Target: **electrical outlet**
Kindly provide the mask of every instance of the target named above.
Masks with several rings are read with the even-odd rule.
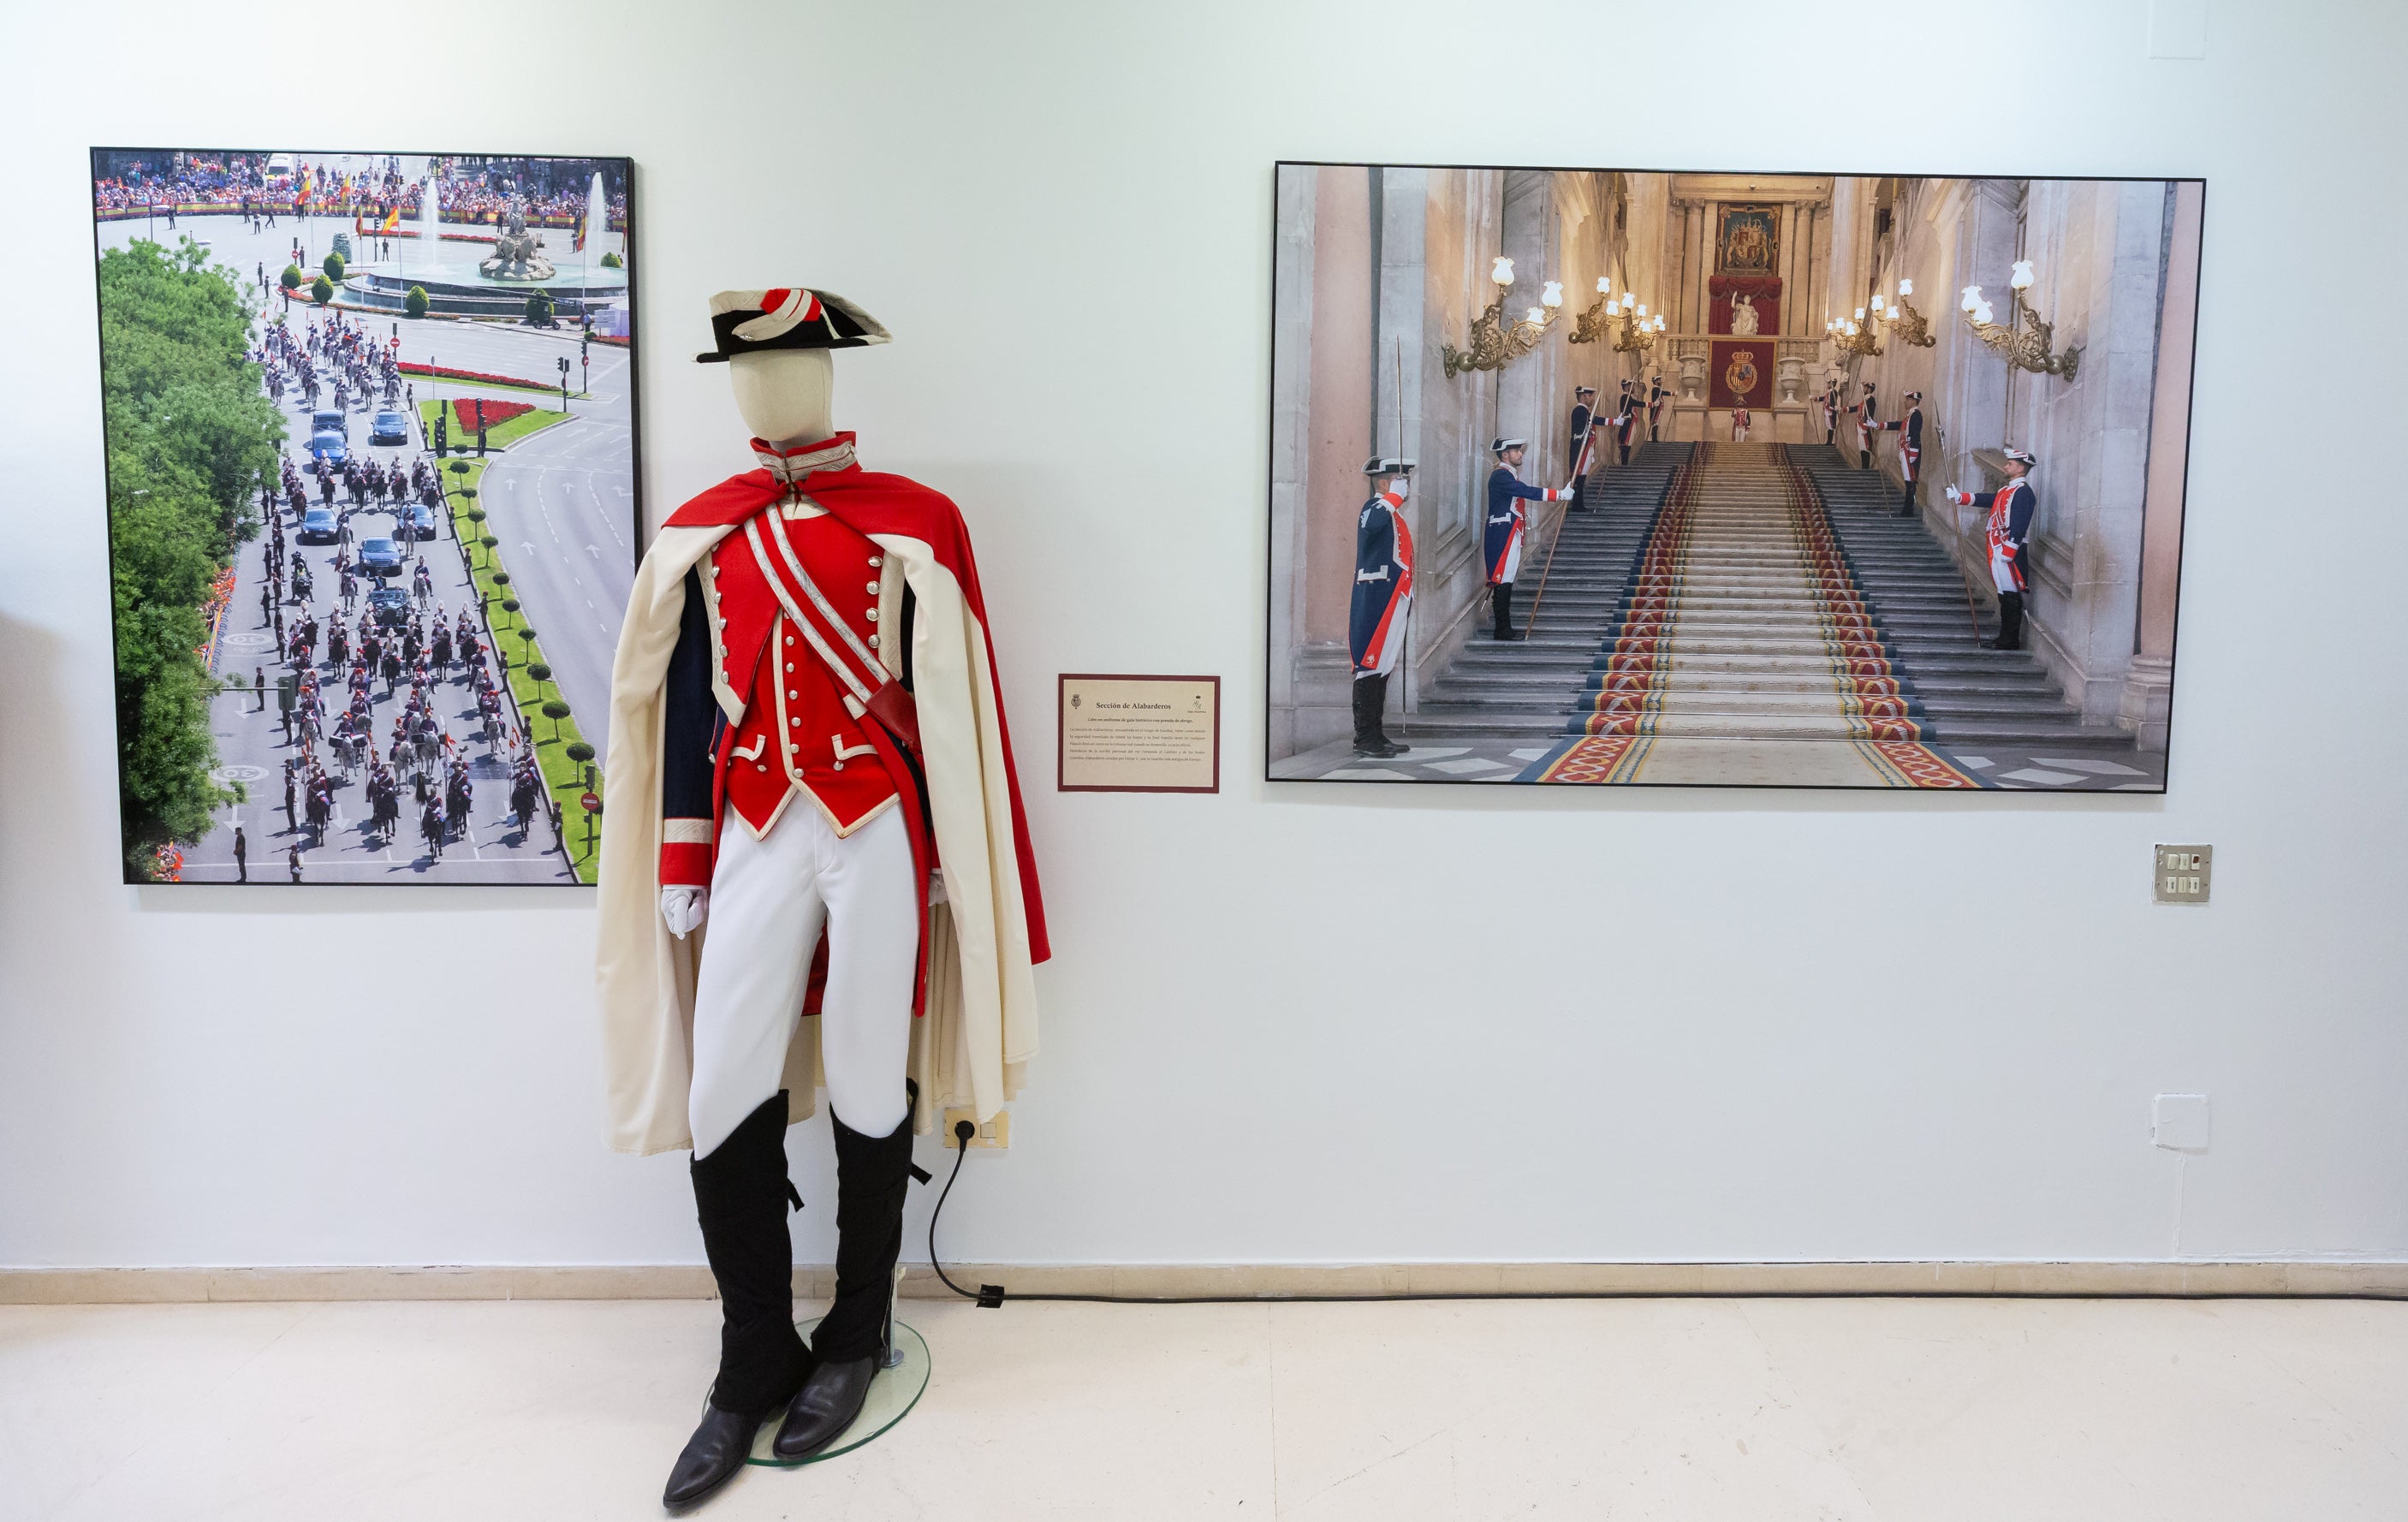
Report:
[[[2207,845],[2158,845],[2155,847],[2156,865],[2153,879],[2153,899],[2157,904],[2206,905],[2209,901],[2212,847]]]
[[[969,1142],[970,1149],[1008,1149],[1010,1141],[1010,1112],[999,1111],[987,1122],[978,1123],[974,1110],[968,1108],[951,1108],[944,1111],[941,1127],[945,1148],[952,1149],[956,1146],[955,1132],[958,1124],[965,1121],[977,1125],[979,1130]]]
[[[2203,1151],[2209,1146],[2210,1127],[2209,1097],[2197,1094],[2160,1094],[2156,1097],[2153,1111],[2153,1143],[2159,1148],[2186,1151]]]

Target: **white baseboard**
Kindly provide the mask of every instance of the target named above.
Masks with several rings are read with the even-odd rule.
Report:
[[[994,1282],[1017,1294],[1088,1294],[1152,1298],[1208,1296],[1269,1299],[1315,1296],[1580,1295],[1612,1296],[1819,1295],[2054,1297],[2351,1297],[2408,1299],[2408,1262],[2277,1261],[2243,1262],[1918,1262],[1071,1266],[948,1264],[953,1281],[968,1288]],[[708,1299],[714,1292],[710,1271],[701,1265],[525,1266],[421,1266],[0,1269],[0,1304],[358,1300]],[[818,1265],[796,1270],[797,1296],[823,1299],[832,1291],[833,1269]],[[948,1298],[951,1294],[924,1265],[910,1265],[902,1293],[910,1298]]]

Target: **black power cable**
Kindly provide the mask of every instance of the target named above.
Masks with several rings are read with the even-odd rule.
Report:
[[[1917,1299],[2135,1299],[2175,1300],[2291,1300],[2300,1299],[2398,1301],[2404,1297],[2379,1293],[2353,1293],[2304,1296],[2292,1294],[2194,1292],[2117,1295],[2083,1291],[1884,1290],[1661,1290],[1408,1292],[1145,1297],[1078,1293],[1008,1293],[1004,1285],[982,1284],[976,1294],[957,1285],[947,1275],[936,1250],[937,1224],[977,1130],[973,1123],[964,1119],[953,1126],[958,1156],[930,1218],[928,1240],[930,1265],[949,1290],[985,1308],[999,1308],[1006,1300],[1137,1305],[1407,1302],[1411,1301],[1509,1300]]]

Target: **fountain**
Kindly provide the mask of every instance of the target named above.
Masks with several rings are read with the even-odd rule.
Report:
[[[554,265],[540,254],[541,239],[527,230],[522,203],[514,196],[506,210],[494,245],[494,254],[480,263],[480,271],[487,280],[524,282],[550,280],[557,273]]]
[[[521,199],[513,195],[491,243],[456,239],[446,249],[440,180],[432,171],[423,181],[416,238],[406,241],[396,261],[353,266],[344,280],[345,299],[360,306],[398,312],[406,309],[408,291],[414,286],[426,291],[431,314],[515,320],[523,317],[529,294],[539,291],[551,299],[558,315],[573,322],[624,303],[628,292],[625,270],[602,266],[590,231],[580,265],[565,272],[544,254],[542,233],[529,227]],[[594,220],[595,229],[608,228],[607,203],[601,199],[602,174],[594,174],[590,204],[602,208]]]

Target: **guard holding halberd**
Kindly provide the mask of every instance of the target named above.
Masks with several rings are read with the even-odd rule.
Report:
[[[2028,538],[2037,505],[2036,490],[2028,478],[2037,463],[2036,456],[2016,448],[2003,449],[2007,483],[1993,493],[1962,493],[1952,483],[1946,497],[1954,505],[1987,509],[1988,515],[1985,526],[1989,566],[2000,606],[2000,626],[1997,638],[1985,643],[1985,649],[2020,650],[2028,581],[2025,567]]]
[[[1594,402],[1597,395],[1596,388],[1586,385],[1575,386],[1575,404],[1571,411],[1568,437],[1569,467],[1572,484],[1573,497],[1569,510],[1586,510],[1585,483],[1594,454],[1590,447],[1592,431],[1596,423]]]
[[[1881,431],[1900,431],[1899,455],[1902,481],[1902,499],[1899,516],[1914,517],[1918,510],[1919,466],[1923,427],[1922,393],[1909,390],[1902,397],[1909,409],[1904,417],[1878,424]]]
[[[1524,502],[1569,500],[1571,490],[1531,487],[1520,481],[1516,472],[1525,456],[1527,440],[1499,438],[1492,440],[1491,452],[1495,464],[1486,485],[1487,507],[1484,527],[1484,560],[1492,599],[1493,639],[1512,642],[1524,638],[1512,625],[1512,593],[1527,527]]]

